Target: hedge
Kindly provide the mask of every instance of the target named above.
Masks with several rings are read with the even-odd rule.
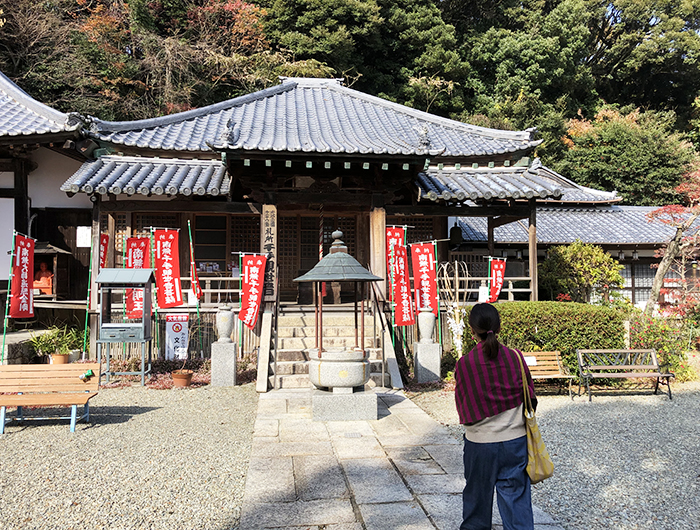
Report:
[[[507,302],[495,304],[501,316],[501,331],[498,339],[508,346],[525,352],[560,350],[564,362],[572,374],[578,374],[577,349],[624,349],[624,315],[620,310],[587,304],[568,302]],[[468,352],[476,345],[467,323],[471,306],[467,308],[466,331],[464,335],[464,351]]]

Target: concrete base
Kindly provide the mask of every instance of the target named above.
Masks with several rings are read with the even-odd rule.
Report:
[[[438,343],[425,344],[417,342],[413,344],[414,362],[414,369],[415,381],[418,383],[425,383],[439,381],[441,378],[441,364],[442,346]]]
[[[350,394],[336,393],[316,389],[312,391],[312,416],[314,421],[344,421],[367,420],[378,420],[378,399],[376,394],[371,390],[367,390],[361,389]]]
[[[237,343],[224,343],[214,342],[211,346],[211,386],[236,386],[236,381]]]

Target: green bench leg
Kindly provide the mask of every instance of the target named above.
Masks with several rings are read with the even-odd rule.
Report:
[[[0,412],[0,434],[4,434],[4,431],[6,419],[6,407],[2,406]]]
[[[84,407],[84,413],[85,421],[88,422],[90,421],[89,402],[86,402],[85,406]]]

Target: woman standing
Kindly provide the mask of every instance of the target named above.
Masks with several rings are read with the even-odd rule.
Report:
[[[525,422],[523,412],[523,388],[519,357],[524,367],[534,408],[537,404],[533,382],[521,353],[506,347],[497,340],[501,326],[499,313],[493,305],[484,303],[473,306],[469,319],[470,326],[478,343],[476,347],[458,360],[455,371],[456,381],[455,399],[461,423],[465,425],[464,456],[464,469],[466,484],[463,493],[463,521],[459,530],[491,530],[494,487],[504,530],[530,530],[534,529],[530,483],[526,470],[528,460]]]

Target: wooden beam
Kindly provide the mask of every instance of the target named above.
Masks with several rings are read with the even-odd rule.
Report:
[[[14,188],[0,188],[0,198],[9,199],[9,198],[13,198],[15,197],[15,193]]]
[[[127,200],[123,201],[111,201],[102,203],[101,207],[102,211],[148,211],[201,212],[230,213],[249,213],[260,214],[261,208],[259,204],[250,202],[196,201],[182,201],[178,200],[168,201],[134,201]]]
[[[515,222],[519,220],[529,218],[529,214],[525,216],[500,216],[493,219],[493,224],[494,228]]]
[[[26,161],[18,158],[14,160],[14,215],[14,227],[16,231],[27,235],[29,220],[28,180],[28,173]]]

